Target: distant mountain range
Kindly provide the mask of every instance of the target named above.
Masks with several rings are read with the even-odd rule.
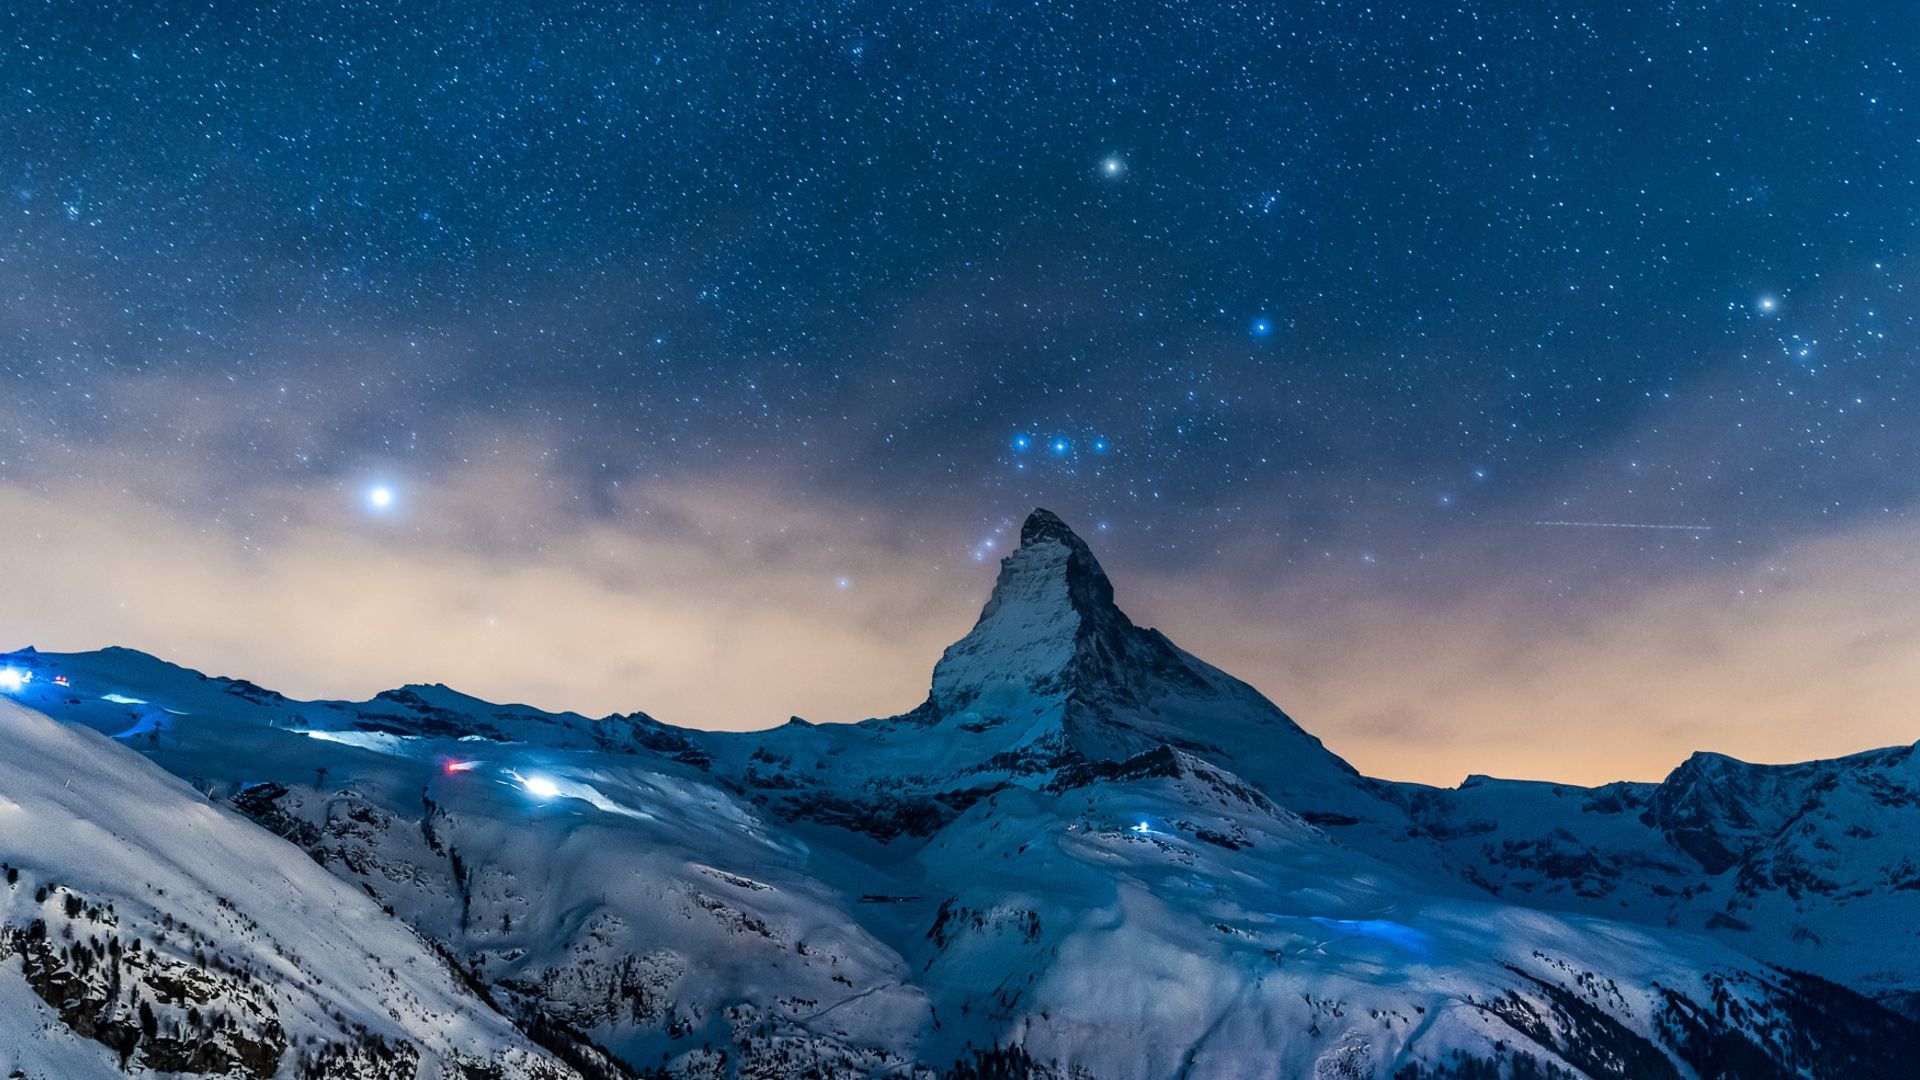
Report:
[[[0,655],[0,849],[0,1076],[714,1078],[1629,1077],[1898,1077],[1920,1070],[1920,765],[1912,746],[1799,765],[1760,766],[1698,753],[1664,781],[1588,788],[1477,777],[1448,790],[1365,778],[1258,692],[1126,618],[1093,552],[1043,509],[1029,517],[976,626],[941,657],[924,703],[894,718],[733,734],[674,728],[642,714],[596,718],[476,700],[440,685],[401,687],[364,702],[299,702],[242,680],[208,677],[131,650]]]

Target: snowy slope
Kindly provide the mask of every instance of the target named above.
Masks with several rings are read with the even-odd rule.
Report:
[[[558,1078],[575,1075],[530,1045],[510,1024],[475,997],[416,935],[296,850],[206,800],[124,748],[0,701],[0,857],[8,866],[0,897],[0,994],[12,1036],[0,1041],[0,1066],[13,1076],[82,1077],[157,1070],[271,1077],[327,1061],[327,1076],[382,1075],[384,1062],[408,1062],[427,1076],[459,1075],[462,1064],[496,1063],[510,1076]]]
[[[739,1032],[765,1025],[761,1057],[778,1061],[782,1041],[799,1041],[814,1055],[863,1069],[908,1064],[926,1002],[908,983],[901,959],[844,915],[859,898],[794,868],[805,862],[831,880],[858,881],[858,866],[820,857],[698,768],[631,743],[617,753],[593,748],[592,723],[576,717],[529,716],[431,687],[410,688],[363,703],[301,703],[237,681],[214,679],[123,650],[80,657],[18,657],[46,676],[33,685],[45,691],[57,669],[85,693],[61,693],[35,702],[80,724],[112,735],[295,846],[369,899],[444,947],[516,1018],[530,1011],[555,1028],[543,1036],[605,1046],[637,1066],[658,1064],[663,1055],[699,1060],[708,1045],[728,1047]],[[857,983],[862,997],[818,1019],[819,1003],[852,996]]]
[[[321,879],[312,862],[444,950],[525,1029],[583,1056],[600,1044],[637,1072],[658,1067],[675,1076],[1080,1075],[1095,1077],[1480,1075],[1699,1076],[1892,1076],[1920,1046],[1916,1027],[1843,988],[1769,967],[1737,930],[1674,916],[1676,895],[1699,900],[1717,885],[1695,854],[1713,841],[1739,857],[1717,873],[1757,882],[1745,906],[1760,937],[1811,918],[1834,934],[1916,924],[1912,890],[1831,889],[1821,906],[1766,917],[1792,855],[1766,846],[1807,823],[1806,793],[1854,790],[1841,780],[1727,775],[1674,789],[1666,811],[1652,784],[1583,790],[1483,781],[1450,792],[1365,779],[1253,690],[1125,618],[1094,555],[1057,517],[1032,516],[975,628],[941,658],[924,704],[896,718],[728,735],[670,728],[638,713],[597,719],[487,703],[439,686],[409,686],[363,702],[298,702],[242,681],[211,678],[126,650],[10,658],[35,676],[20,701],[133,749],[257,824],[250,835]],[[1810,851],[1903,843],[1891,819],[1907,759],[1888,759],[1831,824],[1803,838]],[[30,1002],[0,1001],[54,1053],[72,1048]],[[46,803],[34,819],[87,822],[85,802]],[[1915,966],[1895,951],[1879,990],[1911,984]]]
[[[670,779],[656,760],[479,741],[238,724],[233,710],[213,724],[177,713],[150,750],[214,773],[243,770],[248,780],[201,779],[460,956],[506,1000],[522,999],[607,1045],[638,1067],[665,1059],[684,1072],[726,1054],[747,1075],[780,1075],[802,1058],[837,1076],[964,1061],[976,1048],[1016,1042],[1040,1061],[1070,1062],[1098,1076],[1235,1075],[1280,1061],[1289,1075],[1373,1073],[1445,1066],[1453,1053],[1508,1058],[1521,1030],[1535,1033],[1526,1061],[1591,1071],[1617,1061],[1663,1062],[1685,1076],[1680,1048],[1662,1052],[1661,1016],[1709,1014],[1716,999],[1745,1001],[1762,1018],[1805,995],[1799,984],[1714,943],[1434,895],[1401,872],[1342,846],[1235,775],[1170,747],[1066,773],[1042,788],[1009,787],[984,796],[926,842],[864,866],[832,848],[812,845],[691,775]],[[1767,1060],[1798,1065],[1797,1050],[1772,1047]],[[1738,1036],[1767,1046],[1764,1022]],[[1569,1012],[1564,999],[1592,1002],[1594,1013]]]

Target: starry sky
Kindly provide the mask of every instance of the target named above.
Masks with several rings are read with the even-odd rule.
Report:
[[[956,4],[72,3],[15,4],[0,33],[0,647],[133,647],[305,696],[364,696],[402,682],[443,681],[491,698],[728,728],[895,713],[918,702],[940,648],[966,631],[1029,507],[1062,513],[1101,554],[1131,615],[1257,685],[1365,771],[1451,785],[1470,772],[1583,781],[1658,777],[1700,747],[1765,761],[1827,756],[1920,738],[1919,524],[1920,8],[1905,2]]]

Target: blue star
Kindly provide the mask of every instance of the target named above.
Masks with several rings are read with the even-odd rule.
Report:
[[[1031,437],[1025,434],[1017,434],[1012,441],[1012,449],[1016,452],[1023,452],[1027,450],[1031,447]]]
[[[1109,444],[1107,440],[1103,438],[1095,438],[1091,444],[1091,450],[1097,454],[1104,454],[1108,452],[1109,448]]]
[[[1273,330],[1273,324],[1270,318],[1263,315],[1255,318],[1250,325],[1250,334],[1256,338],[1265,338],[1270,336]]]
[[[1065,437],[1057,437],[1050,443],[1050,448],[1056,456],[1066,455],[1071,449],[1071,444]]]

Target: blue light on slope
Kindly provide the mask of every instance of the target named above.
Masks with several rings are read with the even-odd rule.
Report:
[[[1311,921],[1326,927],[1342,931],[1351,936],[1376,940],[1424,957],[1430,950],[1430,935],[1407,925],[1390,920],[1374,919],[1345,920],[1313,916]]]

